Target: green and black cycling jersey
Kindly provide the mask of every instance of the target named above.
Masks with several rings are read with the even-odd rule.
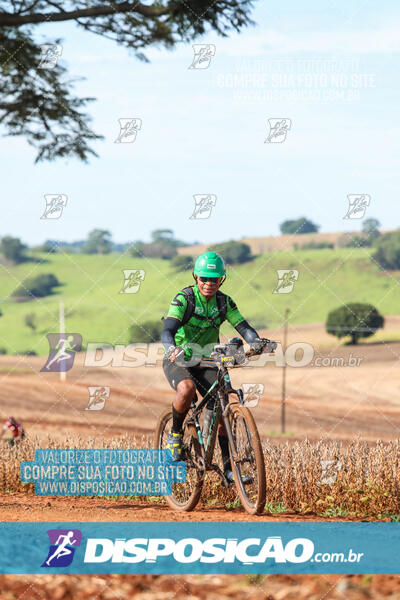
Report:
[[[197,284],[193,286],[194,304],[194,310],[189,320],[182,325],[186,312],[188,300],[184,292],[179,292],[171,302],[164,324],[161,339],[166,352],[172,346],[181,346],[185,351],[184,360],[191,360],[193,356],[193,348],[197,356],[209,357],[214,344],[218,344],[220,327],[225,318],[249,344],[258,337],[257,332],[249,325],[240,312],[236,304],[230,296],[223,294],[226,305],[225,315],[221,315],[215,294],[211,299],[207,299],[200,293]]]

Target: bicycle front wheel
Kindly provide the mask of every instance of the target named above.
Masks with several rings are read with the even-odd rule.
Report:
[[[239,405],[230,407],[229,421],[234,445],[234,454],[229,447],[232,468],[236,488],[240,499],[244,508],[250,514],[259,514],[263,512],[266,500],[266,481],[265,466],[261,442],[255,422],[252,415],[248,409]]]
[[[172,483],[172,494],[169,496],[165,496],[166,501],[174,510],[183,511],[190,511],[194,509],[198,503],[200,498],[204,481],[204,475],[196,465],[197,462],[201,456],[197,436],[193,436],[191,430],[187,427],[185,422],[183,429],[183,455],[182,460],[186,462],[186,470],[187,476],[185,482]],[[172,412],[169,408],[161,417],[157,427],[155,439],[156,447],[162,449],[166,449],[167,438],[172,426]]]

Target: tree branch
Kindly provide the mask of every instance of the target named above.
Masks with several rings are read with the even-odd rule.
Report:
[[[0,13],[0,26],[21,26],[27,24],[73,20],[78,18],[106,16],[108,15],[132,12],[136,12],[145,17],[153,18],[162,16],[168,14],[169,10],[167,7],[157,6],[147,6],[137,2],[122,2],[113,6],[107,5],[94,7],[66,12],[44,13],[25,15],[6,13]]]

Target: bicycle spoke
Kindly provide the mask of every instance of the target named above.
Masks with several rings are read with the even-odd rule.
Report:
[[[197,503],[200,496],[203,482],[201,473],[195,465],[197,456],[193,438],[189,429],[185,425],[183,440],[183,452],[182,459],[186,464],[186,470],[187,476],[185,482],[177,482],[172,484],[172,492],[171,496],[167,497],[167,502],[171,504],[176,508],[182,510],[191,510]],[[167,443],[167,438],[172,425],[172,414],[168,414],[164,421],[159,440],[159,447],[165,448]]]
[[[256,504],[258,493],[258,483],[257,468],[253,449],[249,438],[249,434],[244,420],[242,416],[239,416],[234,423],[234,437],[238,459],[236,463],[239,467],[241,478],[252,477],[252,483],[247,484],[243,487],[250,504]]]
[[[245,509],[252,514],[256,514],[263,510],[265,502],[265,469],[261,446],[257,430],[253,419],[248,409],[236,408],[232,410],[230,422],[233,441],[235,448],[235,457],[234,464],[236,468],[235,479],[236,487]]]

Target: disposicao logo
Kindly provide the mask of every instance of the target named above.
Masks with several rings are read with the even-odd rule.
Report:
[[[47,557],[41,567],[68,567],[72,562],[76,547],[79,547],[81,543],[82,535],[81,531],[76,529],[54,529],[46,531],[49,537],[50,545]]]
[[[246,564],[265,563],[269,558],[276,563],[301,563],[309,561],[314,552],[314,543],[308,538],[295,538],[289,541],[284,545],[280,536],[271,536],[263,540],[259,538],[247,538],[242,540],[222,538],[210,538],[203,541],[195,538],[185,538],[178,541],[168,538],[136,538],[128,539],[88,538],[84,559],[84,563],[104,563],[110,560],[114,563],[156,563],[159,558],[171,557],[178,563],[193,563],[198,561],[202,563],[233,563],[237,561]]]

